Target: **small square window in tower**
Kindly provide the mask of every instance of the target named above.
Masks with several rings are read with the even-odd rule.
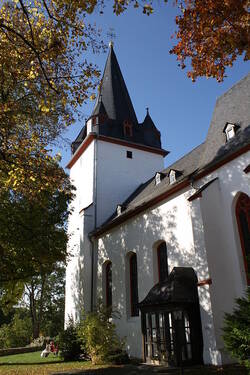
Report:
[[[132,159],[133,157],[132,151],[127,151],[126,156],[127,154],[127,158]]]

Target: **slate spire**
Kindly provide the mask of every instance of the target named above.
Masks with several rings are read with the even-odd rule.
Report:
[[[72,152],[74,153],[81,143],[88,135],[89,132],[96,132],[98,135],[123,140],[127,142],[140,144],[141,145],[161,149],[161,141],[160,134],[152,120],[148,110],[143,123],[139,124],[124,80],[113,48],[113,42],[108,45],[110,47],[102,79],[97,98],[93,111],[83,128],[72,145]]]
[[[125,120],[130,120],[134,125],[138,124],[136,116],[128,91],[119,66],[113,47],[113,43],[110,43],[109,48],[110,48],[104,71],[103,77],[101,83],[99,92],[95,106],[92,115],[96,115],[98,110],[98,106],[100,102],[100,98],[109,119],[114,120],[121,123]]]

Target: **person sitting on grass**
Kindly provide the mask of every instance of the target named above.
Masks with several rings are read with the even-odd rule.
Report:
[[[53,353],[54,353],[55,347],[54,343],[52,340],[50,343],[50,352]]]
[[[54,355],[57,356],[58,356],[59,348],[58,344],[57,343],[54,349]]]
[[[50,352],[50,344],[47,342],[45,349],[42,351],[41,356],[42,357],[48,357],[48,356]]]

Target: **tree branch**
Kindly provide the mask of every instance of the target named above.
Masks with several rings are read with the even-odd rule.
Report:
[[[35,42],[34,38],[33,31],[30,21],[28,12],[25,6],[24,5],[22,0],[19,0],[20,3],[24,13],[27,19],[29,25],[32,41],[34,46],[35,46]]]
[[[58,94],[60,93],[52,86],[52,85],[49,79],[45,70],[39,53],[35,47],[21,34],[8,26],[4,24],[2,20],[0,20],[0,27],[9,31],[9,32],[14,34],[20,38],[34,53],[39,62],[41,69],[46,81],[47,81],[48,85],[52,90]]]

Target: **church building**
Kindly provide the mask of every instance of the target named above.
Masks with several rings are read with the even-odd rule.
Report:
[[[72,157],[68,164],[71,179],[76,188],[76,195],[72,205],[74,210],[69,220],[69,250],[72,254],[66,270],[66,292],[65,325],[71,315],[76,322],[82,310],[89,311],[94,309],[99,299],[107,306],[120,313],[120,318],[114,319],[120,337],[125,338],[128,354],[149,363],[163,363],[172,366],[198,364],[224,364],[232,361],[224,349],[222,334],[224,313],[233,311],[235,298],[243,296],[250,281],[250,73],[217,100],[210,127],[205,141],[176,162],[164,169],[164,157],[169,153],[161,147],[161,135],[148,112],[143,122],[139,124],[112,45],[111,44],[95,107],[91,115],[72,145]]]

